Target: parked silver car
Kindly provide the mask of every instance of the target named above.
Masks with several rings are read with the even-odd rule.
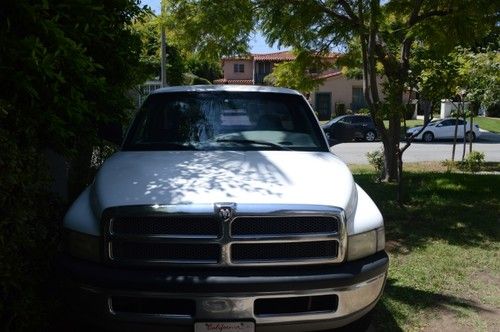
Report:
[[[467,140],[474,140],[480,136],[479,126],[476,123],[471,129],[471,124],[467,121],[461,119],[449,118],[431,121],[421,133],[415,137],[415,139],[430,142],[436,139],[450,139],[454,138],[455,126],[458,122],[457,133],[457,138],[463,139],[464,135],[464,122],[465,124],[465,133]],[[408,129],[406,135],[411,136],[421,130],[422,126],[419,126]]]

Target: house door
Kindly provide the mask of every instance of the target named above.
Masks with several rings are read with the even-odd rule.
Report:
[[[318,92],[320,93],[316,93],[315,100],[316,100],[315,104],[316,111],[318,115],[319,120],[329,120],[331,117],[331,93],[327,92]]]

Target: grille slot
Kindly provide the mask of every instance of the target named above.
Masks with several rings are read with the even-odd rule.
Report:
[[[198,236],[214,238],[220,236],[220,223],[215,217],[193,216],[142,216],[138,217],[116,217],[111,220],[110,230],[112,234],[121,235],[161,235],[194,236]]]
[[[334,295],[320,295],[318,296],[288,297],[278,298],[269,298],[257,299],[254,303],[254,311],[256,316],[277,316],[284,315],[313,313],[336,312],[338,305],[338,296]]]
[[[137,242],[127,242],[115,241],[111,243],[112,258],[118,260],[158,261],[180,262],[187,263],[218,263],[220,248],[218,244],[209,244],[203,243],[195,244],[173,243]]]
[[[277,243],[236,243],[231,246],[231,256],[234,263],[260,262],[271,261],[294,261],[308,259],[333,259],[337,257],[338,251],[338,242],[334,240],[330,241],[293,242]]]
[[[194,317],[196,310],[196,304],[194,300],[186,299],[164,298],[140,298],[132,297],[116,296],[111,298],[111,306],[113,311],[117,313],[121,313],[165,315],[185,316]]]
[[[338,220],[333,217],[311,216],[295,216],[293,217],[239,217],[235,218],[231,225],[231,234],[236,237],[241,236],[263,235],[276,236],[281,236],[309,234],[328,234],[337,233],[339,229]]]

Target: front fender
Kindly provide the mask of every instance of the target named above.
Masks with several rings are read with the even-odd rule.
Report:
[[[349,218],[347,225],[347,234],[352,235],[366,232],[374,229],[379,228],[384,226],[383,218],[381,213],[376,205],[373,201],[363,189],[356,184],[357,194],[358,192],[358,198],[356,208],[354,214],[354,218]]]
[[[65,216],[63,222],[63,226],[68,229],[87,234],[97,236],[101,236],[101,230],[99,218],[95,214],[92,208],[92,198],[91,187],[87,187],[70,207]]]

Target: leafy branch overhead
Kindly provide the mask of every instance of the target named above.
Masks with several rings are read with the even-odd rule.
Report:
[[[172,0],[167,2],[167,21],[170,28],[176,30],[177,38],[188,47],[213,57],[243,53],[247,50],[249,37],[252,32],[258,29],[262,31],[268,43],[313,52],[327,52],[340,49],[348,53],[353,45],[358,45],[358,63],[362,65],[357,74],[362,73],[364,94],[384,146],[385,180],[396,180],[401,172],[398,165],[402,152],[399,148],[401,120],[405,110],[406,91],[412,80],[411,70],[416,46],[430,46],[437,55],[446,55],[457,46],[469,47],[492,31],[497,23],[500,6],[499,1],[481,0],[390,0],[386,1],[372,0],[237,0],[217,1],[199,0]],[[279,65],[274,79],[278,82],[288,74],[296,73],[300,68],[301,64]],[[385,78],[384,91],[379,91],[378,81],[380,74]],[[382,120],[384,116],[389,120],[387,129]],[[287,82],[291,86],[299,86],[298,82]]]
[[[332,54],[323,54],[313,53],[309,51],[301,50],[303,51],[296,51],[296,57],[294,61],[288,61],[276,64],[273,69],[273,72],[264,79],[265,83],[276,86],[292,88],[306,93],[313,90],[324,82],[325,78],[320,75],[324,71],[329,69],[333,70],[335,65],[334,61],[336,60],[337,56]]]

